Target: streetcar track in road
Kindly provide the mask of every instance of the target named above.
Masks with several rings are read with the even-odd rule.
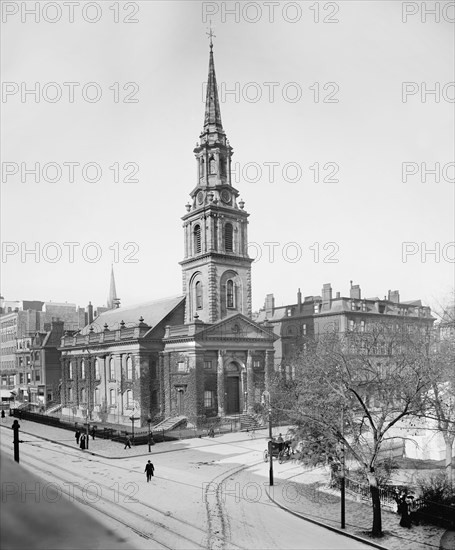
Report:
[[[138,514],[137,510],[131,511],[131,509],[118,502],[109,499],[100,494],[96,491],[91,490],[85,486],[84,491],[85,495],[90,495],[94,497],[97,502],[102,501],[120,510],[123,515],[126,513],[134,516],[135,519],[139,518],[144,521],[148,521],[157,528],[166,530],[170,532],[175,536],[183,540],[186,544],[190,543],[192,548],[205,548],[202,544],[172,529],[164,524],[154,520],[147,516]],[[71,499],[77,500],[81,505],[86,505],[100,513],[121,524],[145,539],[153,540],[165,548],[172,550],[172,547],[160,540],[153,534],[134,526],[129,522],[107,511],[103,506],[99,507],[88,499],[79,497],[72,492],[71,494],[67,491],[59,487],[60,491]],[[196,531],[200,532],[204,539],[206,534],[204,530],[197,527],[190,523],[168,514],[148,504],[135,500],[134,504],[144,507],[165,516],[168,520],[183,524],[185,529],[191,528]],[[66,478],[39,466],[29,464],[34,470],[67,484],[69,483]],[[66,473],[76,474],[64,468],[52,463],[52,466]],[[119,490],[115,494],[131,499],[131,496]],[[95,483],[92,479],[77,473],[77,477]],[[95,482],[100,488],[113,489],[102,483]],[[45,461],[29,456],[28,457],[40,463]],[[75,486],[79,489],[77,483],[72,483],[73,489]],[[188,546],[184,546],[181,548],[188,548]]]
[[[62,471],[73,476],[77,475],[77,479],[87,480],[90,482],[94,483],[93,479],[84,475],[78,474],[61,466],[36,457],[25,451],[23,454],[27,457],[27,461],[37,461],[41,466],[41,467],[28,464],[34,468],[52,477],[68,483],[68,479],[57,475],[49,470],[42,467],[43,463],[52,464],[52,467]],[[204,540],[207,538],[207,531],[195,526],[194,524],[171,515],[149,504],[137,501],[135,502],[144,507],[164,516],[169,520],[169,518],[179,523],[183,524],[186,529],[190,528],[197,531],[202,534]],[[83,499],[79,499],[81,503],[86,503],[100,512],[125,525],[130,529],[134,530],[130,524],[126,523],[111,515],[99,509]],[[224,479],[231,476],[237,472],[245,469],[245,466],[237,466],[215,478],[216,479],[224,474]],[[110,503],[131,513],[130,509],[127,508],[118,503],[101,496],[102,499]],[[192,544],[196,544],[200,548],[205,548],[205,546],[195,542],[187,537],[173,531],[173,533],[180,537],[185,539]],[[112,487],[97,481],[96,484],[102,489],[112,490]],[[131,498],[131,495],[118,490],[116,492],[117,496],[121,496],[127,498]],[[223,540],[222,542],[224,543],[228,542],[229,546],[239,550],[243,548],[228,541]],[[199,485],[195,485],[173,481],[176,483],[185,485],[193,488],[200,489]],[[152,520],[148,520],[160,528],[165,527],[160,523]],[[99,497],[98,493],[84,489],[89,493]],[[121,468],[128,472],[132,471],[125,468]],[[249,466],[253,466],[261,462],[258,462]],[[219,494],[219,487],[217,487],[217,494]],[[216,538],[221,539],[220,534]],[[61,489],[65,494],[67,494],[67,492]],[[79,484],[72,484],[77,486]],[[144,519],[146,517],[140,516]]]
[[[208,532],[207,543],[207,550],[225,550],[226,539],[229,539],[229,543],[230,547],[241,548],[230,540],[230,536],[227,532],[230,527],[223,509],[221,491],[225,480],[238,473],[249,468],[256,466],[262,462],[262,460],[248,465],[237,466],[231,469],[227,472],[223,472],[211,480],[210,484],[208,484],[205,490],[205,498],[207,517]],[[213,499],[209,497],[214,495],[209,490],[211,484],[216,484],[216,491]]]
[[[78,455],[69,452],[51,449],[54,452],[69,456],[75,459],[71,462],[86,462],[88,467],[90,462],[93,462],[99,465],[113,467],[122,471],[142,475],[142,472],[136,469],[140,467],[129,468],[111,463],[112,462],[106,463],[100,460],[90,457],[86,454]],[[200,485],[196,485],[178,480],[159,476],[155,476],[156,478],[165,480],[167,482],[195,489],[201,489]],[[260,460],[259,461],[249,465],[235,466],[230,472],[234,473],[235,470],[239,469],[239,471],[261,464],[264,461]],[[273,506],[271,502],[265,502],[262,504]],[[13,447],[4,443],[5,446],[13,450]],[[221,472],[215,479],[221,475],[221,476],[227,472]],[[32,455],[27,454],[28,457],[37,458]],[[246,500],[243,496],[240,496],[241,500]],[[252,452],[258,452],[260,451],[249,450]],[[213,479],[212,480],[207,483],[213,483]],[[142,457],[134,457],[138,459]],[[26,453],[26,451],[20,451],[22,452]],[[145,455],[146,458],[149,455]],[[230,476],[227,475],[226,478]]]

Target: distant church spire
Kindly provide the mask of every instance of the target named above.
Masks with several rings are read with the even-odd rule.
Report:
[[[114,309],[120,307],[120,300],[117,296],[116,289],[114,273],[113,269],[113,265],[112,264],[111,271],[110,288],[109,295],[107,303],[107,307],[110,309]]]
[[[214,62],[213,51],[213,45],[212,38],[215,36],[211,27],[209,33],[207,33],[210,38],[210,49],[209,66],[207,86],[206,100],[204,124],[204,131],[214,132],[213,131],[223,132],[220,107],[218,95]]]

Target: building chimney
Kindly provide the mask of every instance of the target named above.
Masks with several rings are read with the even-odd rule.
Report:
[[[400,301],[400,297],[398,289],[393,291],[389,290],[388,293],[388,301],[390,301],[394,303],[399,303]]]
[[[323,306],[327,304],[330,308],[330,304],[332,300],[332,288],[330,283],[327,283],[323,285],[322,292],[322,300]]]
[[[298,289],[297,298],[298,309],[299,313],[300,313],[302,309],[302,295],[300,289],[300,288]]]
[[[351,299],[355,299],[360,300],[361,298],[361,290],[359,285],[352,285],[352,281],[351,280],[350,297]]]
[[[340,299],[340,292],[336,292],[336,299]]]
[[[88,321],[87,324],[91,324],[92,323],[94,318],[93,315],[93,307],[91,303],[90,301],[87,307],[87,317]]]
[[[265,303],[265,307],[266,315],[268,316],[272,316],[273,314],[274,309],[275,305],[274,295],[272,294],[267,294],[266,296]]]

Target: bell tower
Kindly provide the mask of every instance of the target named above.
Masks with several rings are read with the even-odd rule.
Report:
[[[196,185],[190,193],[191,200],[186,206],[187,213],[183,216],[184,240],[184,259],[180,263],[183,273],[183,291],[186,297],[185,322],[189,323],[196,319],[209,324],[238,313],[251,317],[251,264],[253,260],[248,256],[248,246],[247,229],[249,215],[244,209],[244,201],[238,200],[239,193],[231,184],[231,162],[233,150],[223,129],[216,81],[212,38],[210,34],[210,44],[209,65],[204,124],[194,151],[197,166]]]

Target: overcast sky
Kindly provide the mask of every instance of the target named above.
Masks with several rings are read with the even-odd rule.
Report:
[[[197,183],[193,149],[202,129],[209,48],[206,34],[210,12],[214,30],[214,52],[224,128],[234,150],[235,184],[250,214],[249,235],[251,256],[259,256],[253,267],[253,308],[262,307],[266,293],[274,293],[277,304],[294,303],[299,286],[304,296],[320,294],[324,282],[346,296],[350,280],[361,286],[363,297],[384,296],[389,289],[399,289],[403,301],[421,298],[429,306],[446,300],[454,285],[454,100],[454,12],[446,2],[439,2],[439,19],[421,12],[421,2],[294,2],[237,4],[237,15],[224,13],[237,3],[184,1],[98,2],[74,4],[71,24],[69,8],[58,2],[40,2],[40,21],[23,11],[36,3],[3,2],[2,47],[2,174],[2,294],[6,299],[105,304],[109,287],[110,266],[113,261],[118,291],[123,306],[181,293],[182,221],[189,193]],[[23,170],[40,164],[40,182]],[[39,82],[40,96],[23,93]],[[70,181],[68,163],[74,162],[74,179]],[[40,246],[36,256],[24,252],[35,247]],[[436,169],[437,175],[421,171]]]

